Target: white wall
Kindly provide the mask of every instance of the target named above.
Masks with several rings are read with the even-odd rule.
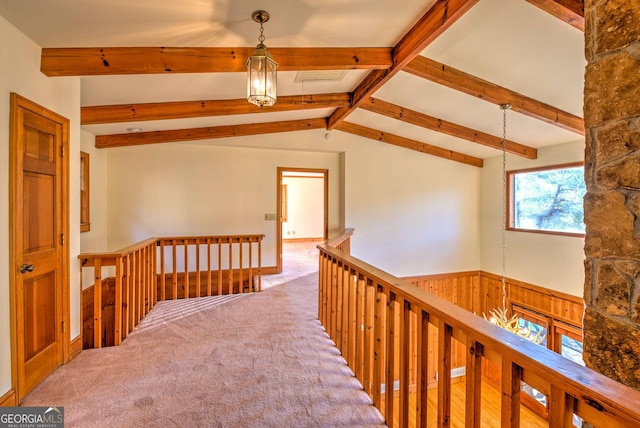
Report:
[[[479,168],[419,153],[413,151],[354,136],[346,146],[346,226],[356,228],[351,248],[354,255],[397,276],[405,276],[471,270],[478,269],[480,261],[479,252]]]
[[[571,294],[577,296],[583,296],[584,279],[583,252],[584,238],[511,231],[506,231],[506,276],[512,278]],[[485,160],[481,176],[481,187],[482,191],[480,220],[481,228],[481,269],[492,273],[501,274],[502,192],[502,156]],[[584,140],[538,149],[538,160],[529,160],[515,156],[507,155],[507,170],[530,168],[580,161],[584,161]]]
[[[276,214],[277,167],[328,168],[330,193],[329,206],[329,228],[335,233],[343,227],[343,220],[339,217],[340,157],[338,153],[259,149],[181,144],[163,144],[151,146],[108,149],[108,249],[115,250],[148,237],[165,236],[247,234],[264,234],[262,266],[276,266],[276,221],[265,221],[265,214]],[[305,138],[304,133],[291,133],[277,137],[286,139]]]
[[[287,221],[282,223],[282,229],[283,239],[322,239],[324,234],[324,179],[321,177],[283,177],[283,184],[287,184]]]
[[[70,333],[72,339],[80,333],[80,311],[79,262],[77,258],[79,251],[79,158],[80,136],[79,122],[80,106],[80,79],[75,77],[69,78],[48,78],[39,72],[40,58],[40,48],[0,16],[0,97],[0,165],[0,243],[0,397],[11,388],[11,366],[9,312],[9,270],[13,268],[8,264],[9,254],[8,233],[9,229],[8,182],[9,132],[10,92],[15,92],[49,109],[70,119],[70,151],[70,236],[68,240],[71,258],[70,273],[70,301],[71,321]]]

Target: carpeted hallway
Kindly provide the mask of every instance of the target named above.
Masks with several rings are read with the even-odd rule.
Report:
[[[23,406],[64,406],[66,427],[357,427],[383,425],[381,417],[348,368],[317,319],[317,251],[314,244],[287,244],[285,248],[283,274],[264,278],[262,293],[160,302],[134,332],[118,347],[84,351],[67,365],[58,369],[23,400]]]

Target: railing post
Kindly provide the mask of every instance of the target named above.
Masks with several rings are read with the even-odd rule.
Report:
[[[94,261],[94,333],[94,348],[102,348],[102,258],[95,258]]]
[[[400,370],[399,374],[400,388],[399,426],[404,427],[408,427],[409,413],[409,365],[410,353],[409,349],[411,340],[410,335],[411,329],[410,325],[411,317],[411,302],[402,299],[402,308],[400,314],[400,321],[399,326],[400,330],[399,359]]]
[[[387,308],[385,328],[386,336],[385,369],[386,367],[385,384],[385,409],[384,413],[386,424],[393,427],[394,415],[394,400],[395,368],[395,320],[396,294],[387,289]]]
[[[575,404],[575,399],[561,389],[554,385],[551,385],[549,400],[549,428],[568,428],[573,426],[573,415]]]
[[[417,326],[417,343],[416,388],[416,428],[427,428],[428,416],[429,360],[429,314],[422,309],[418,315]]]
[[[467,342],[466,367],[465,371],[466,383],[465,417],[466,421],[465,426],[469,428],[480,428],[481,406],[481,393],[482,371],[481,356],[482,358],[482,345],[467,335]]]
[[[123,288],[122,265],[122,257],[117,257],[115,263],[115,290],[114,321],[114,346],[120,345],[122,340],[123,308]]]
[[[451,365],[452,327],[443,320],[440,319],[438,331],[438,427],[449,427],[451,423]]]
[[[506,427],[516,427],[520,426],[520,398],[522,374],[522,368],[503,355],[502,366],[502,392],[501,415],[501,426]]]

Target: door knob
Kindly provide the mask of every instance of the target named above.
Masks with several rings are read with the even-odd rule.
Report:
[[[31,264],[22,264],[20,267],[20,272],[23,273],[29,272],[33,272],[35,268],[35,266]]]

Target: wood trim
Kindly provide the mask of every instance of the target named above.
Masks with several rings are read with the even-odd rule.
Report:
[[[356,108],[396,74],[407,64],[473,6],[480,0],[437,0],[419,21],[407,32],[393,49],[393,64],[391,68],[383,70],[376,70],[368,74],[356,88],[353,92],[351,107],[340,107],[334,111],[328,120],[328,130],[334,129],[346,119]]]
[[[75,337],[77,338],[72,339],[70,345],[69,360],[73,359],[74,358],[78,355],[79,355],[82,350],[83,346],[82,337],[82,333]]]
[[[508,89],[458,70],[422,56],[417,56],[405,67],[404,71],[492,103],[499,105],[507,103],[511,105],[511,109],[517,112],[581,135],[585,135],[584,121],[582,118]]]
[[[261,274],[264,275],[271,275],[280,273],[277,270],[277,266],[269,266],[267,267],[262,267],[261,270]]]
[[[579,30],[583,32],[585,31],[584,7],[584,0],[525,0],[539,8]]]
[[[15,389],[11,389],[1,396],[0,397],[0,407],[12,407],[17,406],[16,396]]]
[[[90,231],[90,181],[90,156],[88,153],[81,151],[80,154],[81,183],[81,190],[80,203],[81,207],[80,214],[80,232],[86,232]]]
[[[325,239],[321,237],[317,237],[319,238],[291,238],[283,239],[283,243],[293,243],[312,242],[323,242]]]
[[[335,129],[345,132],[397,146],[413,150],[430,155],[458,162],[477,167],[483,167],[483,160],[472,156],[417,141],[385,132],[344,121],[337,125]]]
[[[58,76],[109,75],[134,74],[206,73],[219,72],[246,72],[246,59],[254,53],[255,47],[230,47],[222,48],[200,47],[93,47],[91,48],[43,48],[41,55],[41,71],[49,77]],[[387,47],[371,48],[356,48],[352,47],[336,48],[302,48],[270,47],[269,51],[278,64],[278,71],[360,69],[389,69],[392,65],[392,49]]]
[[[104,148],[130,146],[187,141],[256,135],[314,129],[322,129],[326,127],[326,119],[321,117],[316,119],[307,119],[286,121],[223,126],[159,131],[122,134],[116,134],[96,136],[95,148]]]
[[[186,101],[178,102],[152,103],[113,105],[89,106],[81,108],[81,125],[157,120],[203,117],[288,111],[306,109],[332,108],[350,106],[350,95],[346,93],[327,93],[325,94],[312,94],[300,96],[282,96],[278,97],[277,103],[268,108],[261,108],[249,103],[244,99]]]
[[[459,138],[499,150],[502,150],[502,138],[441,119],[431,116],[375,98],[370,98],[361,104],[360,108],[389,117],[411,124]],[[537,149],[510,140],[506,140],[506,151],[510,153],[530,159],[537,159]]]
[[[512,199],[514,196],[514,174],[526,173],[550,170],[576,167],[585,165],[583,161],[579,161],[575,162],[554,165],[550,165],[530,168],[507,171],[506,201],[505,214],[505,228],[509,231],[541,234],[584,238],[585,234],[577,232],[571,232],[553,231],[533,229],[517,228],[514,225],[514,204]]]

